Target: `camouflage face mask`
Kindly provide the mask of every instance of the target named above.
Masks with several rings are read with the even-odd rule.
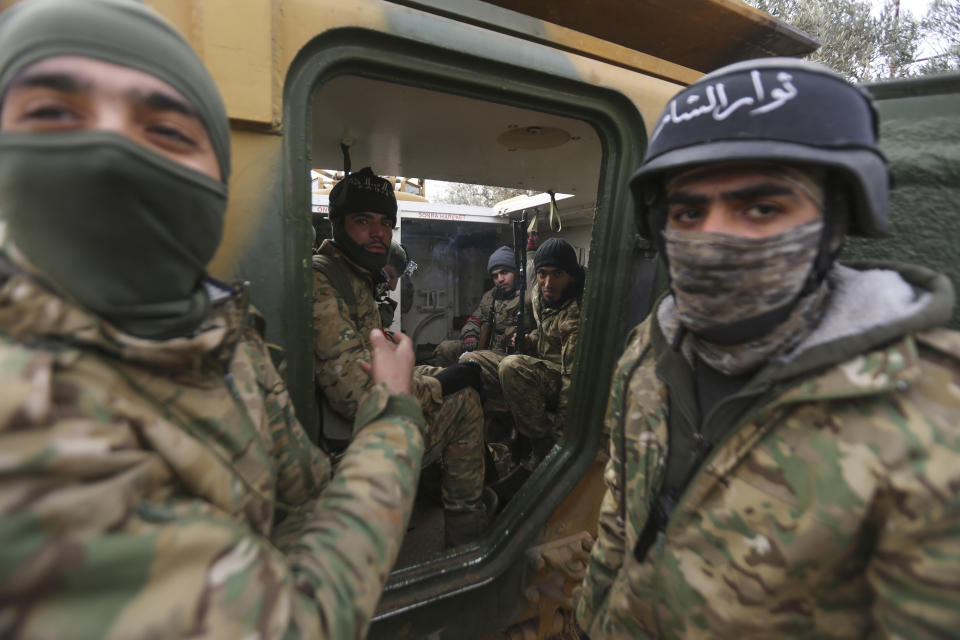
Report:
[[[744,373],[797,344],[815,325],[817,314],[826,298],[825,283],[798,301],[817,254],[823,223],[819,219],[774,235],[762,238],[748,238],[715,233],[680,231],[667,228],[664,232],[678,321],[691,333],[690,342],[697,354],[713,367],[731,375]],[[717,328],[739,323],[750,327],[749,320],[762,317],[794,303],[795,307],[775,326],[767,326],[758,319],[752,332],[736,344],[718,344],[704,338]]]

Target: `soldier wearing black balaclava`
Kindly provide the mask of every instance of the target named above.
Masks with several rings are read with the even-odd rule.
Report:
[[[367,167],[342,179],[330,192],[330,213],[334,239],[324,241],[311,261],[314,272],[313,291],[314,351],[317,389],[320,395],[324,434],[333,447],[352,438],[352,423],[373,385],[362,367],[369,360],[371,344],[367,336],[384,322],[376,301],[377,285],[381,281],[396,220],[397,204],[392,185]],[[483,415],[477,391],[462,384],[446,385],[431,374],[436,372],[418,368],[413,377],[413,392],[426,416],[427,465],[442,459],[441,495],[444,508],[444,539],[447,547],[459,546],[482,535],[496,509],[495,494],[484,491],[484,454]]]
[[[387,262],[390,240],[386,243],[387,251],[375,252],[353,240],[344,227],[347,214],[364,212],[383,215],[392,227],[396,225],[397,213],[397,204],[393,189],[389,182],[375,175],[370,168],[366,167],[345,177],[334,186],[329,195],[329,209],[334,244],[355,263],[370,272],[375,279],[380,280],[380,271]]]
[[[213,80],[181,34],[145,4],[130,0],[25,0],[0,16],[0,441],[0,637],[9,638],[273,637],[363,637],[404,533],[423,451],[422,414],[408,392],[413,349],[408,339],[396,348],[374,335],[374,393],[335,474],[326,455],[309,441],[265,346],[247,291],[212,279],[206,270],[222,236],[230,170],[230,136],[227,115]]]

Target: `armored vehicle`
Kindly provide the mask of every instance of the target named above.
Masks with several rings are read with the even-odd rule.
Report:
[[[818,46],[811,38],[736,0],[705,0],[696,3],[661,0],[570,2],[499,0],[147,0],[188,36],[219,84],[231,119],[234,168],[224,241],[211,266],[214,277],[249,280],[254,301],[267,318],[268,340],[286,353],[286,378],[300,418],[312,436],[318,436],[319,416],[314,391],[311,314],[312,170],[344,168],[343,144],[355,168],[371,165],[380,175],[409,176],[571,195],[557,202],[563,228],[551,231],[547,217],[541,218],[541,238],[559,234],[577,247],[588,270],[580,338],[562,439],[477,543],[400,563],[391,576],[369,636],[375,638],[565,637],[572,633],[571,609],[593,539],[603,484],[603,419],[609,380],[626,329],[646,315],[655,294],[658,262],[648,246],[636,237],[627,180],[640,162],[648,136],[668,99],[702,74],[730,62],[762,56],[807,54]],[[484,273],[468,267],[495,244],[509,244],[509,214],[474,225],[471,212],[438,210],[405,200],[401,234],[413,238],[423,277],[440,278],[440,264],[464,263],[442,286],[419,282],[404,329],[426,345],[455,331],[454,320],[482,291]],[[909,242],[896,237],[874,250],[940,264],[955,276],[958,263],[949,212],[955,209],[958,162],[905,156],[913,147],[893,149],[910,199],[895,205],[894,225],[916,237],[917,226],[929,230]],[[958,77],[872,86],[899,148],[920,136],[946,158],[957,149]],[[930,207],[915,207],[915,194],[937,194]],[[930,161],[921,174],[909,174],[909,165]],[[937,118],[932,131],[916,121]]]

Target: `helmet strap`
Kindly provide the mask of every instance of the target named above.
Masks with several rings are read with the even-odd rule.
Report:
[[[845,244],[842,240],[834,249],[832,245],[843,219],[849,210],[849,199],[846,184],[831,171],[826,178],[824,188],[823,230],[820,240],[818,253],[815,259],[813,267],[798,297],[802,297],[816,290],[824,280],[836,261]]]

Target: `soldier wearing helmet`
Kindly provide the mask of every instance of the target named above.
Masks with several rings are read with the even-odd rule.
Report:
[[[861,637],[871,634],[905,637],[949,637],[960,625],[960,504],[956,493],[960,482],[960,399],[955,382],[960,371],[960,335],[937,328],[950,317],[954,299],[949,279],[920,267],[878,264],[843,265],[835,261],[847,235],[880,236],[887,228],[888,170],[877,144],[877,119],[869,97],[825,67],[793,59],[767,59],[733,64],[711,73],[675,96],[655,125],[644,163],[631,180],[639,232],[657,243],[669,267],[670,290],[635,331],[615,371],[605,425],[611,437],[608,488],[576,618],[589,637]]]
[[[381,317],[381,323],[384,328],[390,328],[394,321],[398,301],[390,297],[389,292],[396,290],[402,278],[410,276],[416,270],[418,265],[409,258],[406,248],[398,241],[392,240],[387,257],[387,261],[383,268],[383,281],[376,284],[376,301]]]

